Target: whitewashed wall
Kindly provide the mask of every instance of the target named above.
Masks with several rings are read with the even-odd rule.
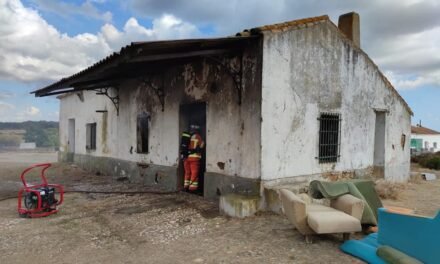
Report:
[[[238,92],[235,87],[231,76],[220,67],[204,62],[200,64],[190,64],[175,68],[171,67],[165,78],[165,107],[163,112],[157,96],[151,89],[142,86],[138,80],[126,81],[120,85],[120,107],[119,116],[108,98],[90,91],[83,92],[84,102],[75,94],[61,96],[60,111],[60,137],[61,151],[67,151],[68,133],[68,119],[74,118],[76,128],[75,153],[114,158],[129,161],[168,166],[177,167],[179,160],[179,105],[196,102],[206,102],[207,107],[206,170],[210,172],[253,179],[260,179],[260,111],[261,90],[255,84],[260,82],[260,78],[256,74],[258,64],[256,60],[255,52],[245,53],[244,60],[242,104],[238,103]],[[149,143],[150,152],[143,154],[136,153],[137,139],[137,115],[146,110],[151,116]],[[86,151],[86,123],[97,122],[97,149],[93,151]],[[214,93],[210,92],[209,88],[213,81],[217,82],[219,92]],[[96,113],[96,110],[107,110],[108,114]],[[225,166],[218,166],[219,162]]]
[[[414,139],[422,139],[422,148],[425,149],[428,151],[430,151],[435,152],[440,151],[440,134],[433,135],[429,134],[430,135],[418,134],[411,134],[411,138]],[[435,142],[437,146],[435,149],[435,144],[434,144]],[[426,149],[426,143],[428,146],[428,148]]]
[[[365,170],[372,169],[373,163],[375,125],[375,108],[386,110],[385,162],[385,178],[392,180],[404,180],[409,177],[410,153],[410,114],[402,102],[386,85],[374,64],[361,52],[352,47],[351,43],[342,37],[335,26],[328,21],[313,26],[281,32],[264,32],[262,78],[262,181],[288,180],[300,176],[315,175],[335,171]],[[322,165],[314,158],[318,156],[319,124],[318,117],[322,111],[339,112],[342,119],[341,144],[341,156],[338,163]],[[401,147],[401,135],[406,134],[405,147]]]

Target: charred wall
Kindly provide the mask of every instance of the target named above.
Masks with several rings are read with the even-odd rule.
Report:
[[[179,186],[178,171],[179,158],[178,151],[180,135],[179,118],[179,110],[181,105],[199,102],[206,102],[206,163],[205,192],[208,196],[221,190],[247,192],[247,181],[255,190],[255,184],[260,177],[261,64],[261,40],[254,40],[249,42],[243,52],[212,58],[199,57],[184,61],[171,61],[166,64],[161,63],[159,71],[150,71],[157,66],[153,64],[145,66],[145,74],[141,74],[138,78],[125,80],[118,86],[120,101],[118,116],[109,100],[92,92],[83,92],[83,103],[74,94],[61,98],[61,119],[75,118],[77,125],[76,154],[99,158],[106,157],[111,158],[113,166],[106,168],[112,174],[121,174],[117,161],[130,162],[136,165],[127,173],[130,180],[152,184],[167,185],[171,182]],[[149,115],[149,142],[148,153],[137,153],[137,117],[143,113]],[[85,123],[97,122],[97,149],[91,152],[84,149],[85,141]],[[67,126],[61,121],[61,144],[67,144]],[[234,74],[241,72],[241,92],[234,81]],[[107,114],[95,113],[101,109],[107,109]],[[240,183],[237,188],[234,184],[236,178]],[[225,182],[218,178],[229,177]]]

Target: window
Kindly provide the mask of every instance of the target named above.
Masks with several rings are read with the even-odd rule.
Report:
[[[144,112],[144,113],[139,114],[137,118],[137,152],[140,153],[148,153],[149,149],[149,124],[150,116],[149,114]]]
[[[318,158],[320,163],[328,163],[337,162],[339,158],[340,150],[340,124],[341,120],[339,114],[331,113],[321,113],[319,120],[320,124],[319,133],[319,154]]]
[[[433,148],[436,149],[437,149],[437,142],[434,142],[433,144]]]
[[[96,150],[96,123],[88,123],[86,126],[86,149],[89,150]]]

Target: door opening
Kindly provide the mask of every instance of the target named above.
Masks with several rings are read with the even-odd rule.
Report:
[[[69,162],[73,162],[75,150],[75,119],[68,119],[68,140],[67,153],[68,151],[67,157],[67,161]]]
[[[179,140],[181,135],[184,131],[188,131],[191,124],[196,124],[200,126],[200,134],[202,138],[205,143],[205,146],[202,150],[202,156],[200,165],[200,169],[198,183],[198,189],[197,193],[203,196],[204,186],[204,176],[206,169],[206,111],[206,102],[200,102],[198,103],[186,104],[180,106],[179,121]],[[183,187],[184,179],[184,168],[182,160],[180,160],[179,165],[179,171],[178,169],[179,176],[178,187],[181,188]]]
[[[386,112],[376,112],[375,128],[374,147],[374,158],[373,162],[374,166],[374,175],[380,178],[384,178],[385,155],[385,139],[386,117]]]

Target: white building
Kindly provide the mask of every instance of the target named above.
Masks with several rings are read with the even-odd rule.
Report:
[[[390,180],[405,181],[409,178],[410,157],[411,109],[360,46],[359,35],[359,16],[353,12],[340,17],[339,28],[326,16],[317,17],[264,26],[241,32],[234,37],[133,43],[83,71],[36,91],[36,96],[60,95],[60,160],[72,160],[85,168],[128,178],[134,182],[177,190],[183,183],[182,167],[179,158],[179,141],[181,132],[193,121],[201,124],[206,144],[203,180],[204,196],[209,197],[230,193],[260,194],[265,187],[288,183],[306,182],[310,179],[340,174],[362,177],[378,174]]]
[[[411,149],[417,152],[435,152],[440,151],[440,132],[418,125],[411,127]]]
[[[24,142],[20,143],[19,149],[28,150],[32,149],[36,149],[36,143],[34,142]]]

